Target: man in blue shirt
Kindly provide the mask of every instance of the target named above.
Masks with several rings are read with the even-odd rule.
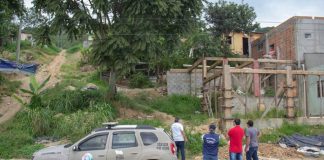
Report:
[[[203,160],[218,160],[218,148],[220,139],[218,134],[215,133],[216,125],[212,124],[210,125],[209,126],[209,133],[205,134],[202,138],[203,138]]]

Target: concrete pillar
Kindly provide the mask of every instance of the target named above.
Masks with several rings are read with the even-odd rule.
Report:
[[[293,86],[294,88],[293,83],[292,74],[292,70],[291,66],[287,66],[287,73],[286,77],[287,83],[287,105],[286,103],[287,111],[287,115],[288,117],[286,118],[293,118],[295,117],[294,108],[294,95],[295,97]]]
[[[233,126],[232,109],[233,108],[232,103],[232,97],[233,99],[232,92],[232,83],[230,70],[230,66],[228,65],[224,65],[223,72],[223,76],[224,90],[223,94],[224,100],[224,106],[223,104],[224,112],[224,116],[222,120],[223,129],[227,130]]]

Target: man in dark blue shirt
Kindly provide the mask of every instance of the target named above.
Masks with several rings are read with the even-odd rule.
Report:
[[[203,138],[203,160],[218,160],[218,147],[220,139],[218,134],[215,133],[216,125],[212,124],[210,125],[209,126],[209,133],[205,134],[202,138]]]

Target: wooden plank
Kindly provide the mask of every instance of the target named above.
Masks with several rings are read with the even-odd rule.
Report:
[[[272,76],[274,74],[269,74],[271,75],[268,75],[262,79],[261,83],[262,83]]]
[[[187,72],[191,73],[194,68],[195,68],[200,64],[201,64],[204,58],[201,58],[199,59],[189,68]]]
[[[244,62],[244,63],[240,65],[237,67],[236,68],[240,69],[245,67],[253,63],[254,62]]]
[[[203,80],[207,78],[207,66],[206,68],[207,64],[207,60],[203,60],[203,69],[202,67],[203,71],[203,75],[201,76],[203,76]]]
[[[291,64],[295,62],[291,60],[283,60],[269,59],[258,59],[258,62],[263,63],[276,63],[287,64]]]
[[[211,69],[212,69],[221,64],[222,64],[222,61],[218,61],[216,62],[210,66],[207,70],[208,73]]]
[[[286,102],[287,114],[288,118],[294,118],[295,115],[294,110],[294,101],[293,90],[292,86],[293,88],[292,81],[293,81],[292,74],[292,67],[290,66],[288,66],[287,69],[286,81],[287,85],[287,98]]]
[[[287,74],[287,70],[272,70],[256,69],[237,69],[234,68],[230,69],[230,72],[233,73],[243,73],[260,74]],[[310,71],[296,70],[292,70],[291,73],[295,75],[324,75],[324,71]]]
[[[224,65],[223,73],[224,87],[224,91],[223,95],[224,99],[224,115],[223,122],[225,121],[225,123],[223,123],[223,128],[227,128],[225,129],[227,130],[232,127],[232,83],[230,70],[230,66],[228,65]]]
[[[204,80],[203,84],[205,84],[211,81],[212,80],[216,79],[217,78],[222,75],[222,71],[220,70],[221,71],[217,71],[211,76],[206,78],[208,79]]]
[[[257,59],[258,62],[263,63],[273,63],[290,64],[295,62],[291,60],[284,60],[268,59]],[[226,58],[230,63],[231,62],[252,62],[256,59],[250,58]],[[222,57],[206,57],[205,59],[208,61],[220,61],[224,59],[226,59]]]

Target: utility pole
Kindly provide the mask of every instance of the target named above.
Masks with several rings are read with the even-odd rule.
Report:
[[[20,54],[20,50],[21,36],[22,21],[22,18],[21,20],[22,17],[20,17],[20,21],[19,24],[20,22],[18,32],[17,42],[16,55],[16,62],[19,63]]]
[[[19,63],[20,55],[20,47],[21,39],[21,35],[22,21],[23,16],[21,13],[20,17],[17,17],[20,19],[19,24],[18,34],[17,41],[16,56],[16,62]],[[23,7],[24,2],[25,1],[21,0],[21,4]]]

